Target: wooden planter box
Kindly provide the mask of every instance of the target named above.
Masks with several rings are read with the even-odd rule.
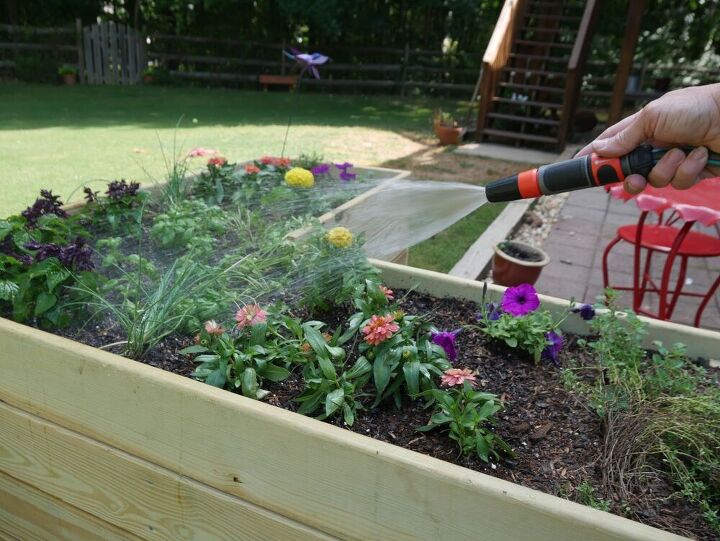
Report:
[[[665,540],[681,538],[656,529],[432,458],[87,346],[0,318],[0,538],[82,540],[335,540],[529,540],[536,541]],[[416,286],[429,294],[479,300],[483,284],[437,273],[376,261],[390,287]],[[720,334],[665,322],[649,321],[648,340],[684,341],[691,355],[710,357],[720,352]],[[586,330],[585,322],[573,315],[564,327],[573,333]],[[544,297],[543,301],[550,309],[562,309],[567,301]],[[490,294],[501,295],[502,288],[489,285]]]

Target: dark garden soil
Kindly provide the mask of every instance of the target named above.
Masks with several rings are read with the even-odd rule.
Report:
[[[504,253],[516,259],[529,262],[538,262],[543,260],[543,255],[534,248],[528,247],[511,242],[503,242],[499,247]]]
[[[430,413],[419,403],[407,403],[401,411],[390,405],[373,410],[360,411],[352,431],[541,491],[578,501],[576,487],[585,481],[593,487],[595,499],[611,499],[611,509],[614,513],[679,534],[703,540],[717,539],[704,520],[698,508],[675,494],[675,490],[659,479],[643,484],[642,491],[623,501],[615,501],[603,487],[603,473],[599,467],[604,439],[603,427],[595,413],[587,409],[583,398],[564,388],[560,380],[560,368],[546,362],[536,367],[528,356],[501,345],[487,341],[479,332],[463,331],[458,338],[459,357],[454,365],[476,370],[480,389],[500,395],[506,409],[498,414],[496,432],[515,449],[515,455],[490,464],[485,463],[475,456],[460,456],[454,442],[441,432],[420,433],[416,428],[427,423]],[[450,299],[438,299],[410,292],[399,304],[409,314],[432,314],[433,322],[439,329],[454,329],[474,322],[478,307],[473,303]],[[181,339],[170,337],[149,352],[144,363],[189,377],[195,367],[189,356],[180,355],[178,351],[192,342],[190,338]],[[286,381],[266,387],[272,392],[267,400],[270,404],[291,410],[298,409],[293,399],[303,391],[300,373],[297,369]],[[121,340],[117,331],[98,325],[90,328],[68,332],[67,336],[96,347]],[[560,356],[561,365],[574,359],[582,363],[586,352],[576,345],[574,337],[568,337],[568,345]],[[343,321],[346,314],[335,315],[323,314],[317,319]]]

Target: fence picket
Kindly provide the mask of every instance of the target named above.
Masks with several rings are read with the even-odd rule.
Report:
[[[108,24],[108,34],[110,54],[110,60],[109,64],[110,68],[110,78],[113,84],[119,84],[119,78],[118,69],[119,63],[118,59],[117,36],[115,22],[111,21]]]
[[[85,70],[86,82],[89,84],[94,84],[95,82],[93,64],[93,56],[91,42],[91,32],[89,28],[83,28],[83,42],[84,52]]]

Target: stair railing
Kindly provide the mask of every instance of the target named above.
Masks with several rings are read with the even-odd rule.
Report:
[[[495,92],[500,72],[508,64],[514,38],[521,22],[526,8],[526,0],[505,0],[504,4],[483,57],[480,79],[480,102],[478,114],[476,137],[478,141],[482,140],[483,130],[485,126],[490,104]]]
[[[558,133],[558,145],[560,149],[564,148],[571,123],[577,108],[585,64],[589,50],[593,32],[599,10],[600,0],[587,0],[573,48],[568,62],[564,96]]]

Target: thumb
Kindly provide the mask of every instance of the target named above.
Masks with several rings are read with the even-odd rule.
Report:
[[[608,157],[618,157],[629,153],[649,138],[646,116],[642,113],[637,115],[636,120],[611,137],[605,139],[597,140],[593,143],[593,151],[601,156]]]

